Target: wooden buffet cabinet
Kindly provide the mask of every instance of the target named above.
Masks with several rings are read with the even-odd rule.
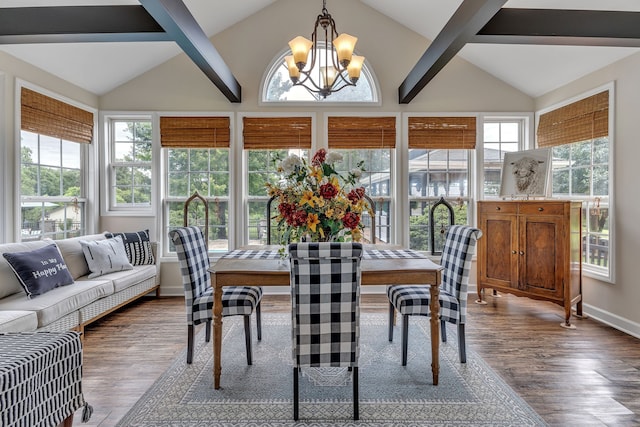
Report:
[[[582,316],[581,211],[581,202],[554,200],[539,200],[535,201],[478,201],[478,227],[483,233],[483,238],[478,240],[478,264],[477,273],[478,303],[486,303],[483,300],[485,288],[541,300],[551,301],[564,307],[565,321],[562,325],[571,328],[571,307],[576,303],[576,315]]]

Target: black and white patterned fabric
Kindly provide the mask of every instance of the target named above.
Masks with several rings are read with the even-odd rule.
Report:
[[[477,240],[483,234],[480,230],[467,226],[456,225],[449,227],[445,239],[441,262],[443,269],[439,301],[440,305],[440,319],[448,322],[464,324],[466,322],[468,285],[471,262]],[[429,308],[430,296],[429,287],[420,285],[396,285],[387,287],[387,295],[391,303],[401,315],[419,315],[430,316]]]
[[[133,266],[140,265],[150,265],[155,263],[148,229],[136,232],[116,233],[105,232],[105,237],[110,238],[114,238],[118,236],[122,237],[123,242],[129,261]]]
[[[292,322],[293,356],[296,366],[328,367],[357,366],[359,351],[359,307],[361,276],[360,264],[363,251],[361,243],[345,243],[313,242],[311,243],[294,243],[289,245],[291,272]]]
[[[174,243],[180,264],[183,281],[187,311],[187,319],[188,325],[197,324],[208,321],[212,319],[213,298],[213,291],[209,269],[210,265],[207,245],[202,231],[198,227],[193,226],[175,229],[168,234]],[[237,286],[233,287],[224,287],[222,300],[223,316],[238,315],[250,315],[261,300],[263,292],[261,287],[252,287]]]
[[[401,258],[410,259],[422,259],[426,258],[424,255],[417,251],[409,249],[380,249],[370,248],[364,250],[362,258],[365,259],[397,259]],[[225,254],[220,258],[233,259],[260,259],[262,260],[277,259],[281,257],[280,252],[276,250],[262,249],[236,249]]]
[[[85,402],[82,391],[82,347],[78,332],[51,333],[47,332],[21,333],[0,334],[0,425],[4,427],[22,427],[55,426],[59,424],[84,405],[83,422],[87,422],[91,415],[91,407]]]

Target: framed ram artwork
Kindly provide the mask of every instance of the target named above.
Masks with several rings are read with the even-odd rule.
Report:
[[[550,193],[551,155],[551,150],[547,148],[542,149],[537,149],[505,153],[502,170],[500,193],[500,197],[547,197]]]

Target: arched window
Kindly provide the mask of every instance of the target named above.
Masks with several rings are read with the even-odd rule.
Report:
[[[351,103],[379,103],[379,94],[377,85],[373,73],[368,67],[366,61],[363,65],[360,77],[356,86],[349,86],[324,98],[316,94],[311,93],[301,86],[293,86],[288,73],[284,58],[290,52],[284,51],[274,59],[262,83],[261,92],[261,99],[263,103],[295,102]]]

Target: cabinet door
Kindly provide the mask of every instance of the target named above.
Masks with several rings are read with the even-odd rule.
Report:
[[[518,243],[517,224],[517,216],[513,214],[483,214],[480,218],[480,227],[483,232],[483,237],[477,241],[481,248],[478,252],[479,270],[479,279],[483,285],[489,287],[494,286],[510,288],[517,288],[518,276],[518,256],[516,251]]]
[[[518,288],[533,295],[543,296],[547,298],[562,300],[563,296],[563,289],[564,267],[567,261],[566,256],[567,251],[563,225],[563,220],[561,216],[536,215],[522,215],[519,220],[519,274],[520,278]]]

